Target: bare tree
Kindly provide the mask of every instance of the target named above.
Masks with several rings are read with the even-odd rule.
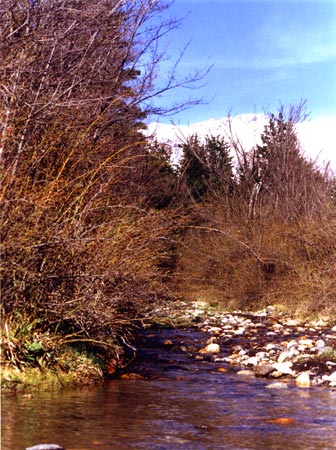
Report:
[[[156,261],[171,227],[168,221],[147,209],[142,181],[143,160],[150,156],[141,131],[147,114],[160,112],[154,105],[155,96],[191,81],[175,77],[177,67],[174,63],[165,83],[157,87],[156,80],[162,55],[159,44],[161,37],[173,29],[177,22],[159,20],[159,14],[170,5],[160,0],[3,0],[0,5],[0,105],[1,189],[2,213],[1,225],[2,245],[3,293],[6,297],[5,312],[22,311],[44,319],[48,325],[78,330],[87,336],[102,331],[113,338],[119,325],[125,323],[120,310],[138,311],[147,298],[153,300],[158,294],[152,295],[149,280],[159,276]],[[172,105],[172,110],[184,105]]]

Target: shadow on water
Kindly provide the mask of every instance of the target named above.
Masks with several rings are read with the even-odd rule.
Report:
[[[229,370],[220,373],[218,363],[194,360],[186,353],[173,348],[154,347],[153,341],[145,341],[138,360],[131,369],[145,374],[146,380],[109,380],[102,386],[57,392],[39,393],[29,397],[4,397],[2,403],[2,450],[20,450],[38,443],[55,442],[69,450],[100,449],[149,449],[236,449],[336,449],[336,390],[320,388],[300,389],[291,384],[285,389],[268,389],[269,380],[240,376]],[[163,331],[156,341],[165,340],[195,342],[203,338],[199,332]]]

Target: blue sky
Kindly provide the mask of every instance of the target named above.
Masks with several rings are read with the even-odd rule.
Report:
[[[201,83],[206,85],[194,90],[180,89],[162,98],[159,103],[163,105],[176,100],[184,100],[190,96],[201,98],[208,104],[201,106],[195,106],[174,116],[175,123],[185,124],[207,119],[225,117],[230,111],[232,115],[252,112],[277,111],[280,103],[286,106],[297,103],[302,99],[307,99],[307,108],[313,118],[328,115],[336,115],[336,0],[296,0],[286,1],[258,0],[176,0],[163,17],[184,17],[181,26],[170,34],[165,43],[167,61],[161,65],[162,77],[168,69],[170,61],[175,60],[188,42],[188,47],[178,71],[181,77],[202,69],[213,66]],[[169,123],[172,118],[160,119]]]

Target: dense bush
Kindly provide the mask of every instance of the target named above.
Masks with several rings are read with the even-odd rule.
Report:
[[[163,262],[164,254],[175,253],[171,242],[174,232],[176,215],[171,211],[160,212],[159,208],[170,203],[154,197],[155,186],[161,183],[159,177],[164,165],[150,150],[141,132],[145,116],[152,111],[151,98],[155,97],[154,82],[158,60],[157,40],[173,27],[173,22],[161,23],[151,20],[165,7],[162,1],[149,0],[110,2],[103,0],[25,1],[4,0],[0,7],[0,102],[1,186],[2,304],[7,340],[7,350],[19,345],[19,338],[9,339],[10,327],[15,328],[15,317],[26,322],[28,328],[67,336],[66,341],[98,342],[112,346],[125,340],[125,333],[135,320],[140,320],[146,309],[167,295],[159,282],[168,270]],[[160,91],[176,86],[172,73],[165,87],[160,84]]]
[[[192,298],[202,298],[236,308],[260,308],[270,304],[279,304],[290,313],[302,316],[326,315],[330,318],[336,318],[335,264],[336,244],[336,213],[333,197],[333,180],[318,171],[314,164],[304,159],[295,132],[295,124],[290,115],[286,120],[281,110],[279,116],[271,115],[262,137],[263,144],[249,151],[239,148],[236,182],[231,197],[215,192],[202,203],[193,204],[194,224],[188,226],[179,265],[180,290]]]

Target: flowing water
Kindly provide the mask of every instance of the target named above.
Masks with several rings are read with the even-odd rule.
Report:
[[[68,450],[150,449],[238,449],[336,449],[336,390],[321,387],[301,389],[289,382],[286,389],[268,388],[274,381],[238,375],[222,364],[192,359],[186,352],[154,345],[154,341],[169,339],[189,344],[203,338],[199,332],[186,331],[162,330],[150,341],[146,340],[138,360],[133,366],[132,371],[145,375],[146,379],[134,380],[127,379],[111,380],[100,386],[73,390],[35,393],[31,396],[4,396],[2,403],[2,450],[20,450],[39,443],[56,443],[63,446]]]

